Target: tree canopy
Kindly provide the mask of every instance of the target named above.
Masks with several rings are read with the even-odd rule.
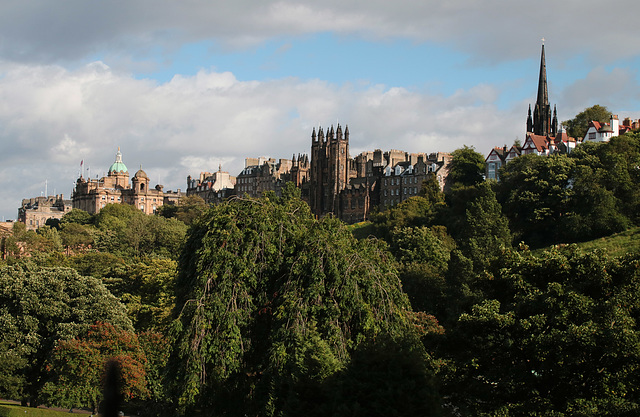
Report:
[[[131,322],[128,318],[124,306],[111,294],[101,282],[94,278],[81,276],[75,270],[68,268],[41,268],[26,264],[17,266],[10,266],[0,269],[0,346],[3,353],[0,359],[3,363],[0,367],[0,393],[4,396],[29,400],[32,405],[38,403],[41,389],[46,379],[46,362],[54,347],[58,341],[71,339],[88,330],[89,326],[98,321],[110,323],[123,329],[132,330]]]
[[[329,217],[316,222],[310,214],[309,207],[298,198],[285,193],[285,197],[254,200],[237,199],[214,207],[192,225],[180,263],[177,290],[175,341],[169,369],[174,378],[173,390],[182,409],[198,407],[229,415],[296,415],[301,409],[313,410],[321,406],[322,399],[308,393],[323,392],[330,377],[338,379],[332,392],[341,387],[346,402],[348,389],[353,388],[349,374],[341,374],[357,350],[386,336],[403,346],[404,352],[415,352],[413,367],[425,371],[416,375],[415,387],[423,391],[430,386],[425,357],[409,319],[410,311],[408,300],[402,291],[393,260],[383,246],[368,239],[356,241],[340,222]],[[433,396],[420,395],[412,404],[423,415],[432,415],[436,409]]]
[[[464,185],[474,185],[483,181],[485,172],[485,157],[479,153],[472,147],[466,145],[462,148],[459,148],[452,152],[452,158],[449,171],[449,181],[454,184],[456,183],[460,183]]]
[[[567,134],[571,137],[573,137],[579,140],[583,139],[587,132],[589,123],[592,121],[597,121],[603,123],[609,123],[612,113],[604,106],[596,105],[586,108],[572,119],[562,122],[567,130]]]

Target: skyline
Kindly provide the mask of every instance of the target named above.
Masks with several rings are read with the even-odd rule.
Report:
[[[449,152],[468,144],[485,156],[494,147],[524,139],[528,106],[535,104],[542,41],[544,37],[550,102],[557,107],[559,121],[568,120],[590,105],[603,104],[620,117],[640,118],[640,34],[634,32],[636,3],[614,0],[603,8],[599,2],[583,1],[578,9],[570,2],[508,2],[461,0],[446,2],[327,1],[320,4],[310,1],[227,2],[147,0],[89,2],[69,0],[62,3],[39,0],[19,2],[0,0],[0,135],[3,150],[0,157],[0,217],[15,220],[22,199],[40,196],[46,189],[69,198],[83,160],[92,177],[105,175],[119,147],[131,175],[141,166],[154,184],[173,190],[186,188],[186,177],[221,168],[236,176],[244,165],[244,158],[264,156],[279,159],[310,152],[312,127],[349,126],[351,157],[362,151],[399,149],[409,152]]]

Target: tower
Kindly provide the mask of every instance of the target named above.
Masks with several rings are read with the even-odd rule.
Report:
[[[549,101],[546,68],[544,42],[542,47],[540,68],[536,103],[533,112],[533,119],[531,116],[531,105],[529,108],[527,123],[527,133],[532,133],[537,135],[554,137],[557,132],[557,115],[554,105],[553,119]]]
[[[332,125],[325,135],[323,130],[320,126],[317,133],[314,127],[312,134],[310,190],[310,205],[313,213],[318,217],[328,213],[340,216],[340,192],[345,189],[349,181],[349,131],[347,126],[343,134],[342,126],[338,125],[336,131]]]

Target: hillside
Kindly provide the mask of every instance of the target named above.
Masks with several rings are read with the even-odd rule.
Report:
[[[628,253],[632,253],[640,251],[640,227],[636,227],[613,235],[579,243],[577,245],[581,248],[588,251],[599,249],[603,250],[606,254],[614,256],[620,256]]]

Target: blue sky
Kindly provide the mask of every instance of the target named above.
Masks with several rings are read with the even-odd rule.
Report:
[[[545,36],[550,102],[556,105],[562,121],[595,104],[605,105],[621,117],[640,118],[640,33],[629,29],[636,26],[637,3],[624,0],[608,1],[583,0],[578,9],[573,2],[537,1],[452,0],[447,2],[404,0],[334,0],[192,1],[154,0],[102,1],[0,0],[0,190],[0,218],[15,219],[22,198],[40,196],[45,190],[70,196],[82,160],[93,176],[105,174],[119,146],[131,173],[142,167],[153,181],[170,189],[185,188],[187,176],[221,168],[237,176],[247,157],[290,158],[292,154],[309,153],[311,128],[338,123],[350,125],[352,157],[360,151],[399,149],[411,152],[452,151],[467,144],[482,153],[524,137],[527,106],[535,101],[542,40]]]

